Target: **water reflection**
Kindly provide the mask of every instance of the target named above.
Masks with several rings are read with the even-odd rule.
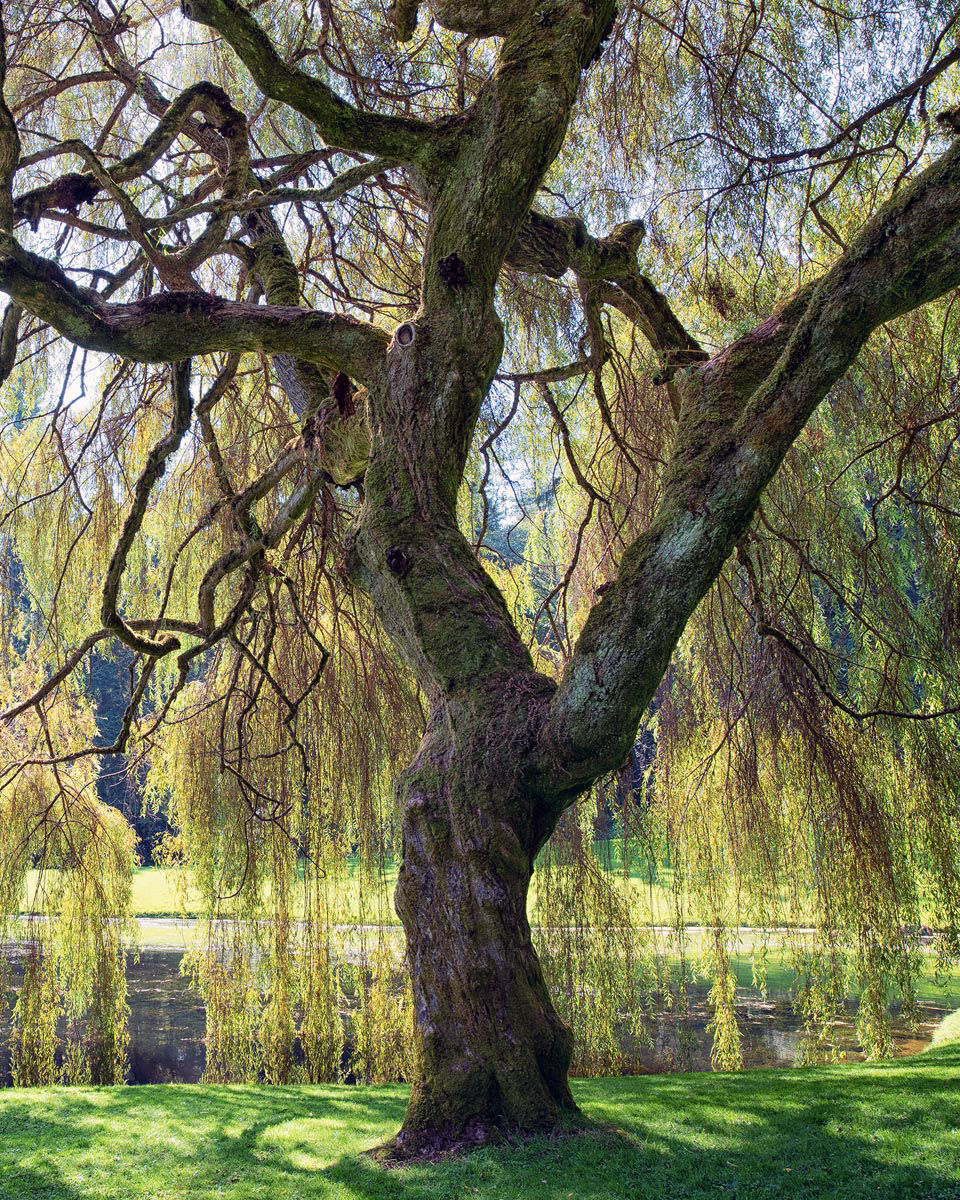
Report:
[[[131,962],[128,968],[128,997],[130,1008],[130,1083],[197,1082],[202,1075],[205,1063],[204,1033],[205,1029],[204,1007],[197,993],[180,973],[181,954],[177,950],[141,950],[139,962]]]
[[[205,1065],[204,1035],[205,1023],[203,1005],[180,972],[181,951],[173,949],[146,949],[128,963],[128,994],[130,1009],[130,1083],[198,1082]],[[707,1027],[711,1016],[706,1002],[707,987],[690,989],[690,1007],[682,1018],[667,1014],[649,1026],[651,1045],[633,1047],[639,1071],[653,1073],[681,1070],[710,1070],[712,1036]],[[747,1069],[794,1064],[800,1040],[796,1018],[786,993],[772,993],[765,999],[743,987],[739,991],[738,1018],[742,1039],[744,1065]],[[923,1022],[917,1030],[894,1017],[894,1033],[898,1054],[916,1053],[928,1042],[935,1025],[960,998],[944,994],[944,1005],[922,1004]],[[847,1021],[839,1022],[833,1030],[834,1044],[851,1059],[859,1058],[852,1011]],[[10,1084],[9,1009],[0,1016],[0,1084]],[[16,983],[18,953],[8,947]]]

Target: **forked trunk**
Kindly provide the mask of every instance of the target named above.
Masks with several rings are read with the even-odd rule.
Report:
[[[397,1156],[428,1155],[497,1139],[505,1133],[551,1130],[562,1116],[577,1113],[567,1079],[573,1036],[554,1009],[532,941],[526,907],[534,847],[529,803],[501,775],[504,791],[492,797],[487,778],[468,783],[463,760],[451,765],[449,750],[408,771],[402,783],[405,801],[403,858],[395,901],[406,932],[422,1061],[420,1077],[414,1083],[405,1121],[393,1147]]]

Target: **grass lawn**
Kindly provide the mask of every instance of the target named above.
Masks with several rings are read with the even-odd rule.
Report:
[[[920,1056],[884,1064],[724,1075],[653,1076],[575,1081],[575,1094],[594,1126],[583,1136],[535,1140],[520,1148],[478,1152],[457,1161],[387,1172],[360,1155],[395,1131],[404,1110],[405,1088],[336,1086],[291,1088],[174,1086],[0,1091],[0,1200],[313,1200],[439,1200],[477,1196],[497,1200],[694,1200],[734,1197],[738,1200],[960,1200],[960,1042],[946,1042]]]
[[[132,914],[142,917],[195,917],[202,910],[202,896],[191,888],[184,897],[178,887],[178,873],[173,869],[162,867],[144,867],[134,873],[132,885]],[[365,912],[361,907],[361,887],[355,863],[348,864],[346,877],[336,879],[331,888],[331,903],[338,922],[367,921],[377,920],[386,924],[400,924],[393,905],[393,893],[397,876],[397,866],[390,862],[384,871],[382,893],[377,897],[368,886]],[[625,890],[641,923],[671,924],[674,917],[674,901],[671,887],[672,870],[660,867],[657,882],[650,882],[645,875],[633,873],[627,879],[615,871],[611,876],[615,887]],[[27,873],[23,902],[25,912],[39,909],[37,899],[38,874],[34,870]],[[536,902],[536,876],[531,889],[530,906],[532,912]]]
[[[367,886],[363,895],[356,862],[348,862],[345,876],[331,879],[329,901],[333,923],[376,923],[400,925],[392,903],[397,874],[396,864],[391,861],[386,864],[380,890]],[[672,868],[659,865],[652,880],[642,869],[632,869],[627,876],[620,873],[620,865],[615,855],[608,864],[612,869],[609,877],[614,889],[627,899],[636,922],[641,925],[672,926],[676,918]],[[163,867],[145,867],[133,873],[131,914],[139,917],[158,918],[197,917],[202,910],[202,896],[193,888],[181,895],[177,871]],[[34,870],[27,873],[23,901],[23,912],[37,911],[40,907],[37,894],[38,876]],[[536,920],[538,877],[535,873],[531,886],[528,906],[532,919]],[[809,916],[801,911],[788,919],[787,924],[802,926],[808,924]],[[701,918],[695,913],[688,913],[688,922],[698,923]],[[601,859],[610,851],[599,843]],[[729,919],[736,925],[737,915],[730,914]]]
[[[147,867],[134,872],[132,884],[132,914],[139,917],[197,917],[202,910],[202,898],[196,890],[190,890],[182,897],[178,887],[178,873],[173,869],[161,867]],[[385,878],[386,888],[377,905],[372,897],[367,897],[367,911],[360,908],[361,891],[359,880],[353,875],[336,882],[331,894],[337,917],[345,923],[363,920],[369,923],[375,921],[399,925],[399,919],[393,910],[392,897],[396,879],[396,869],[387,872]],[[24,909],[30,912],[40,907],[36,902],[37,873],[31,870],[27,875],[24,898]]]

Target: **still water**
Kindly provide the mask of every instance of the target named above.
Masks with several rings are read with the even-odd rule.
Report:
[[[180,974],[181,950],[172,949],[145,949],[128,966],[128,994],[130,1009],[130,1083],[199,1082],[205,1066],[204,1010],[197,994]],[[738,1018],[742,1039],[744,1066],[750,1068],[793,1065],[800,1040],[797,1020],[786,993],[771,992],[765,1000],[747,987],[738,988]],[[653,1045],[635,1050],[640,1071],[709,1070],[712,1033],[706,1028],[710,1018],[704,989],[691,988],[689,1014],[679,1021],[669,1015],[649,1025]],[[921,1004],[922,1024],[914,1029],[895,1017],[894,1026],[898,1054],[916,1053],[926,1045],[936,1024],[947,1012],[960,1005],[960,986],[954,984],[933,1002]],[[859,1057],[852,1019],[838,1024],[833,1032],[836,1045],[851,1059]],[[9,1013],[0,1016],[0,1084],[10,1084],[7,1032]]]

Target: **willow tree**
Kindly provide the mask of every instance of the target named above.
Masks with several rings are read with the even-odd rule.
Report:
[[[33,407],[14,405],[14,419],[51,429],[48,484],[9,509],[68,492],[82,519],[50,559],[59,576],[44,614],[50,668],[5,714],[7,725],[43,713],[95,645],[116,638],[133,652],[131,694],[116,752],[145,724],[152,738],[219,645],[261,680],[243,693],[238,731],[257,702],[292,730],[302,696],[267,666],[282,600],[308,654],[318,605],[368,606],[376,622],[350,625],[357,656],[382,628],[416,681],[427,711],[418,748],[395,780],[404,836],[396,903],[406,935],[421,1062],[399,1144],[407,1153],[485,1137],[504,1124],[541,1130],[574,1106],[567,1080],[573,1038],[553,1007],[528,927],[527,896],[534,859],[574,801],[625,761],[687,623],[736,546],[751,581],[750,529],[762,497],[803,428],[879,327],[943,297],[960,282],[960,153],[926,114],[938,90],[946,107],[957,23],[948,5],[902,2],[893,17],[785,3],[774,13],[722,4],[617,6],[610,0],[397,0],[386,12],[351,3],[290,6],[203,0],[149,5],[4,3],[6,99],[0,111],[0,287],[10,296],[0,345],[4,371],[30,390],[30,364],[61,364],[62,389],[37,366]],[[534,389],[588,507],[575,545],[614,512],[577,440],[598,427],[633,468],[633,492],[621,480],[615,558],[578,632],[548,596],[528,638],[477,548],[489,521],[464,519],[465,474],[493,456],[524,389]],[[343,539],[338,563],[324,562],[322,603],[313,578],[295,578],[306,527],[326,521]],[[86,752],[38,735],[7,771],[64,770]],[[213,494],[182,492],[162,531],[149,525],[167,476],[188,464]],[[115,363],[96,404],[66,381],[91,351]],[[68,585],[79,556],[90,570],[97,616],[83,617]],[[62,439],[69,409],[92,421],[89,438]],[[557,390],[580,378],[579,427]],[[199,712],[203,739],[231,738],[232,728]],[[712,303],[700,342],[679,319]],[[251,811],[277,822],[280,801],[261,790]],[[515,399],[501,419],[490,415],[511,382]],[[640,211],[656,214],[649,250]],[[172,364],[165,393],[155,364]]]

